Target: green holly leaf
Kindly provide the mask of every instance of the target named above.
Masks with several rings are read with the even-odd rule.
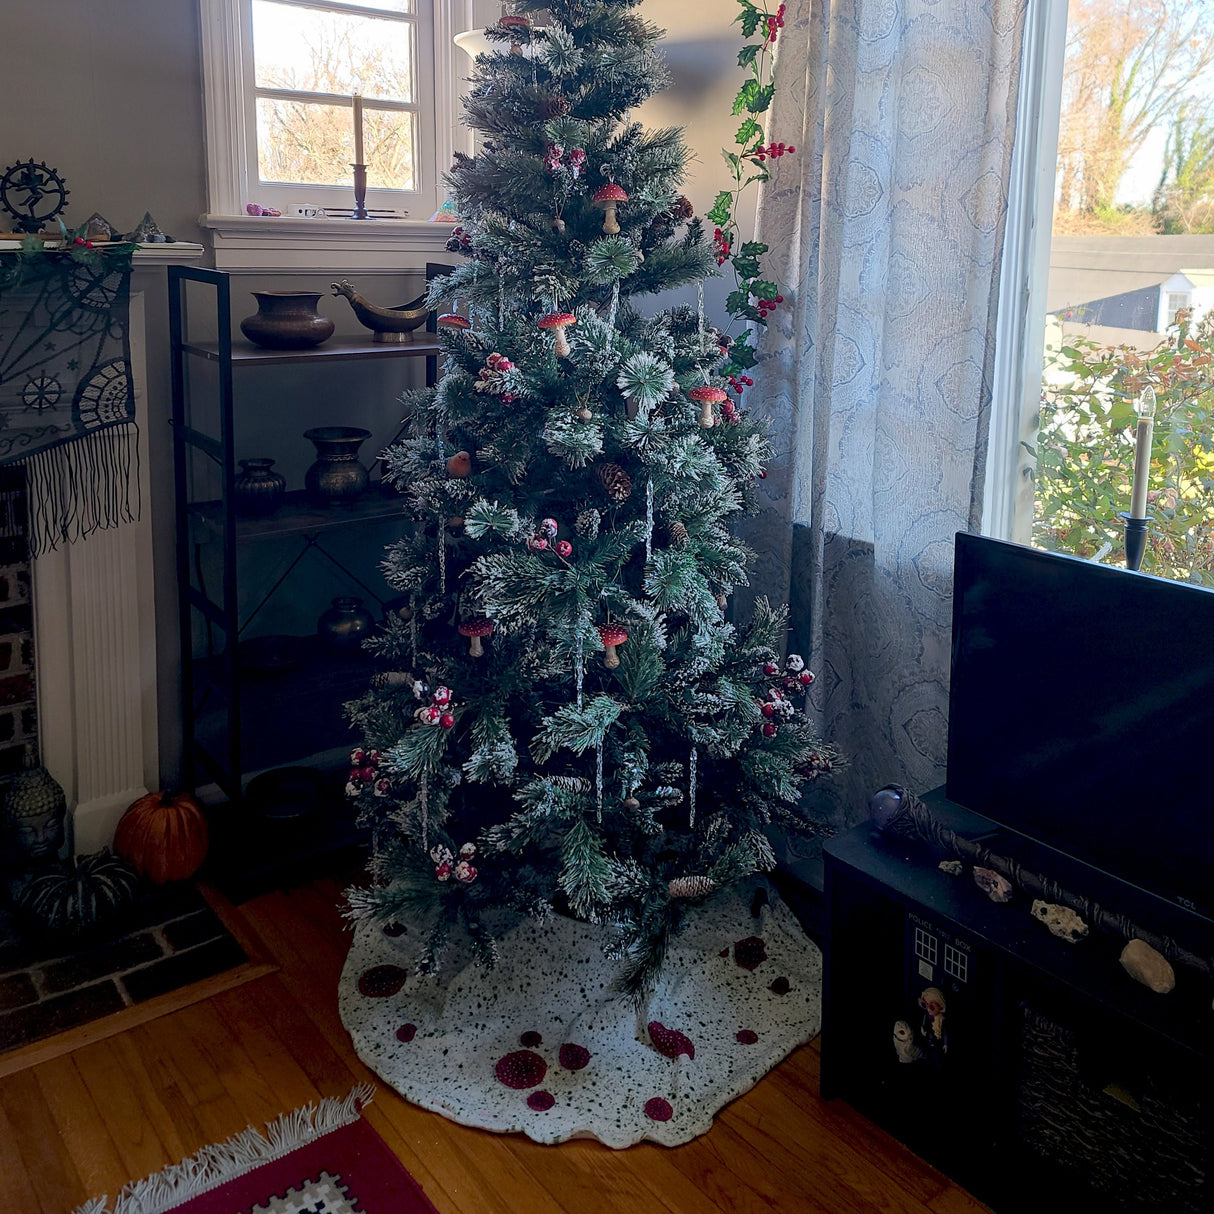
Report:
[[[732,201],[732,194],[728,191],[722,191],[718,193],[713,207],[709,212],[706,218],[716,226],[721,226],[728,222],[731,213]]]
[[[745,253],[745,245],[739,253],[731,258],[732,263],[739,276],[744,279],[756,278],[760,271],[760,265],[757,257]]]
[[[773,282],[765,280],[756,280],[750,283],[750,294],[754,297],[769,300],[774,300],[779,291],[777,284]]]
[[[736,115],[748,111],[753,114],[766,111],[770,106],[774,93],[774,85],[770,83],[766,85],[760,85],[757,80],[751,79],[744,83],[735,100],[732,112]]]
[[[739,51],[738,58],[738,62],[739,66],[744,67],[751,66],[762,48],[759,44],[751,44],[745,46]]]
[[[748,6],[735,20],[740,22],[743,35],[748,38],[754,34],[760,23],[762,15],[754,6]]]
[[[749,241],[743,243],[739,251],[743,256],[752,256],[757,257],[761,256],[769,251],[769,247],[766,243],[757,241]]]
[[[744,147],[748,147],[757,140],[761,140],[763,134],[762,129],[753,117],[748,116],[739,128],[735,136],[735,142]]]
[[[736,289],[729,293],[726,302],[726,310],[732,314],[739,314],[747,307],[748,299],[748,292],[744,289]]]

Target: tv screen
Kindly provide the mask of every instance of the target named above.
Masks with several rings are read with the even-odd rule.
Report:
[[[948,798],[1011,829],[1206,916],[1214,916],[1214,591],[961,532],[957,534],[947,777]]]

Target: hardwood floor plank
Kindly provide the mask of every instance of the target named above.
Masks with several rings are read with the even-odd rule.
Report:
[[[66,1214],[90,1197],[60,1136],[33,1074],[28,1071],[11,1077],[0,1089],[0,1105],[17,1148],[37,1204],[31,1209],[40,1209],[43,1214]]]
[[[126,1169],[107,1128],[107,1118],[93,1099],[73,1059],[61,1057],[41,1064],[33,1073],[59,1136],[72,1159],[83,1186],[89,1196],[116,1192],[127,1180]]]
[[[48,1213],[36,1194],[28,1172],[16,1130],[9,1121],[4,1108],[4,1093],[0,1089],[0,1183],[6,1199],[6,1205],[15,1210]],[[56,1210],[48,1214],[60,1214]]]

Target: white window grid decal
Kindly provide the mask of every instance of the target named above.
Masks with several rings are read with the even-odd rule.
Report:
[[[946,944],[944,952],[944,969],[946,973],[962,982],[966,982],[968,978],[968,956],[961,950],[950,944]]]
[[[938,949],[936,937],[922,928],[915,927],[915,951],[916,955],[930,964],[935,965],[937,961]]]

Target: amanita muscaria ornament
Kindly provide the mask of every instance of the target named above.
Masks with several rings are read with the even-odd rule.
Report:
[[[500,26],[505,30],[511,33],[512,39],[510,50],[512,54],[522,54],[522,47],[518,38],[522,33],[530,28],[530,21],[526,16],[508,14],[501,17]]]
[[[692,388],[687,395],[700,406],[699,425],[708,429],[714,425],[713,404],[724,402],[729,399],[727,393],[721,388],[709,385]]]
[[[477,659],[485,653],[480,639],[493,633],[494,627],[493,621],[484,617],[480,617],[461,623],[458,627],[459,634],[470,639],[469,655]]]
[[[471,475],[472,467],[470,452],[464,450],[460,450],[446,460],[446,469],[449,476],[458,479],[466,478]]]
[[[439,316],[436,322],[438,326],[462,330],[466,330],[471,328],[471,322],[465,317],[457,313],[448,313]]]
[[[555,335],[555,352],[558,357],[565,358],[569,357],[571,350],[565,331],[567,327],[576,323],[577,319],[574,314],[567,312],[553,312],[542,317],[536,324],[539,328],[546,331],[553,331]]]
[[[610,235],[617,235],[621,230],[617,221],[616,209],[620,203],[628,201],[629,196],[616,182],[609,182],[596,190],[592,196],[592,201],[604,212],[603,233]]]
[[[618,624],[607,623],[598,626],[598,631],[606,652],[604,664],[607,669],[614,669],[620,665],[620,661],[616,647],[628,641],[628,632]]]

